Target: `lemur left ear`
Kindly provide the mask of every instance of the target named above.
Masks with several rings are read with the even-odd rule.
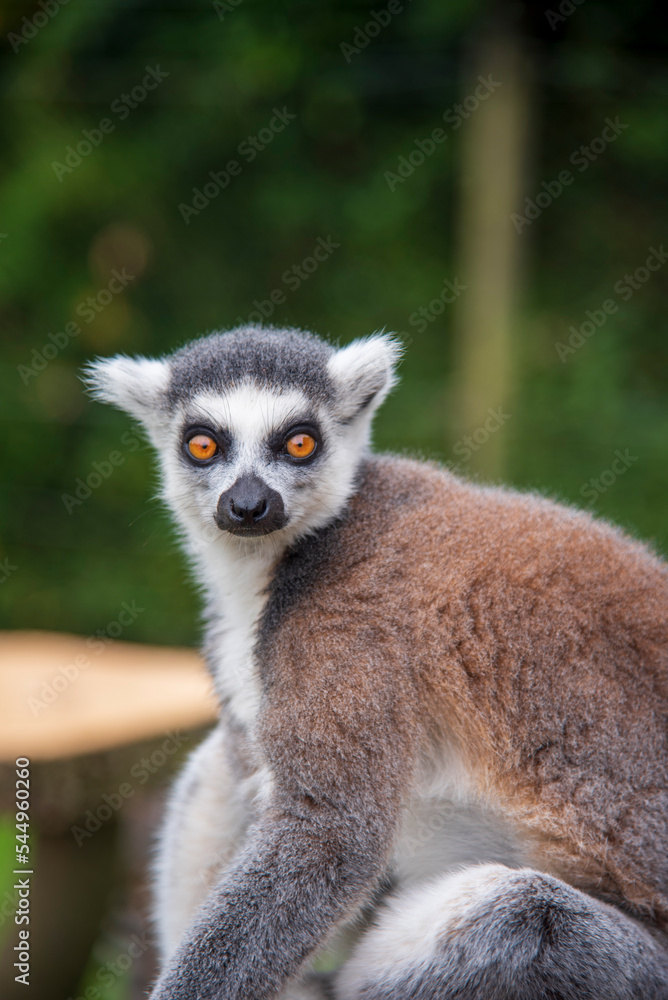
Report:
[[[153,359],[118,355],[110,358],[99,358],[88,364],[84,370],[84,380],[94,398],[111,404],[125,411],[146,425],[154,423],[166,401],[165,395],[169,384],[170,368],[168,361],[161,359]]]
[[[397,381],[395,367],[402,355],[402,344],[387,334],[375,334],[369,337],[356,340],[333,354],[328,364],[329,373],[339,392],[339,410],[343,419],[351,419],[363,412],[371,413],[381,404]]]

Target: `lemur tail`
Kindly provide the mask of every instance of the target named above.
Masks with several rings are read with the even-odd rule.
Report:
[[[552,877],[530,869],[514,869],[490,864],[470,867],[422,887],[398,894],[381,912],[374,927],[366,933],[336,979],[334,995],[339,1000],[539,1000],[668,1000],[668,954],[646,929],[621,912]]]

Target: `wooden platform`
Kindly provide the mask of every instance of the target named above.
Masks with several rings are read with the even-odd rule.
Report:
[[[218,713],[212,686],[200,656],[191,649],[145,645],[114,640],[105,643],[65,633],[37,631],[0,632],[0,762],[12,762],[20,755],[35,760],[52,760],[98,752],[152,738],[173,729],[189,730],[214,721]]]

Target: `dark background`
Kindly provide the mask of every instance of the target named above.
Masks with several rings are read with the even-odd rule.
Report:
[[[87,400],[78,377],[83,363],[96,354],[166,352],[195,336],[245,320],[279,288],[285,295],[267,321],[308,328],[342,343],[381,328],[398,331],[407,345],[400,386],[376,419],[377,446],[431,456],[468,474],[536,489],[602,513],[666,552],[668,467],[665,307],[668,263],[620,289],[667,236],[668,77],[659,6],[644,0],[536,5],[411,1],[351,52],[382,3],[152,2],[145,0],[6,2],[1,17],[0,315],[3,350],[0,372],[0,620],[3,628],[67,630],[89,636],[115,618],[123,601],[135,600],[146,609],[122,638],[157,643],[195,644],[199,635],[198,600],[166,516],[155,501],[154,461],[124,416]],[[574,179],[528,224],[513,225],[510,209],[486,230],[484,199],[508,170],[518,215],[567,168]],[[242,170],[187,224],[180,208],[233,158]],[[491,73],[502,85],[455,129],[442,117]],[[387,176],[440,126],[448,137],[391,191]],[[250,163],[238,148],[284,108],[294,117]],[[320,237],[340,245],[295,290],[282,276],[311,255]],[[168,75],[126,114],[111,109],[146,76],[148,66]],[[606,118],[620,123],[618,136],[580,170],[577,151],[603,134]],[[86,306],[123,267],[133,280],[92,315]],[[588,318],[587,310],[606,320],[574,350],[559,349]],[[101,139],[79,163],[66,150],[84,140],[84,129]],[[518,126],[495,137],[493,109],[504,106]],[[116,451],[122,458],[88,490],[79,486]],[[447,279],[467,289],[443,309],[436,300]],[[490,410],[505,415],[497,432],[483,430]],[[488,317],[499,307],[501,338]],[[105,117],[115,126],[106,134],[96,133]],[[477,430],[476,450],[461,443]],[[610,316],[601,311],[608,299],[618,307]],[[476,332],[478,310],[488,315]]]

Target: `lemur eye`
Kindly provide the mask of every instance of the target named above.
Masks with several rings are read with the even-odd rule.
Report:
[[[188,450],[191,456],[199,461],[206,461],[214,457],[218,450],[218,444],[209,436],[202,433],[198,433],[188,440],[187,444]]]
[[[306,458],[313,454],[316,447],[316,439],[307,433],[298,433],[289,438],[285,446],[286,450],[291,457],[298,458]]]

